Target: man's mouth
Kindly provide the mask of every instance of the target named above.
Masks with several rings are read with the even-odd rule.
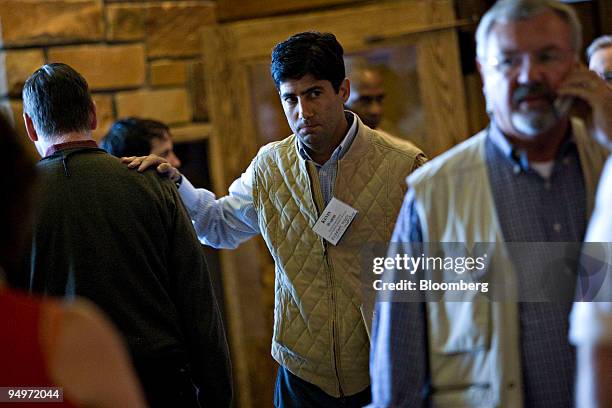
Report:
[[[532,107],[544,105],[550,105],[550,101],[549,98],[543,95],[533,95],[520,99],[518,105],[519,107],[524,106]]]
[[[316,128],[319,126],[315,124],[310,124],[308,125],[304,125],[300,126],[298,130],[303,133],[307,133],[311,132]]]
[[[527,108],[531,109],[543,106],[550,106],[554,99],[554,97],[547,87],[542,84],[534,84],[530,85],[525,85],[516,89],[513,99],[515,107],[519,108]]]

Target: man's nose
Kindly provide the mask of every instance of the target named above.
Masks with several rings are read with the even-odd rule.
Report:
[[[374,115],[381,115],[383,110],[383,106],[381,101],[373,101],[370,105],[370,113]]]
[[[167,157],[168,162],[173,166],[173,167],[178,168],[181,166],[181,162],[178,157],[177,157],[173,151],[171,151]]]
[[[312,107],[308,102],[304,100],[300,100],[299,103],[298,107],[299,113],[299,118],[302,119],[308,119],[312,117],[314,115]]]
[[[518,69],[517,79],[519,83],[525,83],[540,82],[542,81],[543,73],[542,66],[530,56],[524,56],[522,59]]]

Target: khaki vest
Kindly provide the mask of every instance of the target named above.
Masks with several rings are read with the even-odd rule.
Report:
[[[442,407],[523,407],[522,377],[520,363],[519,328],[518,305],[514,302],[490,302],[483,298],[470,302],[429,302],[427,306],[430,369],[432,385],[437,391],[433,396],[433,406]],[[486,131],[483,131],[442,155],[408,177],[408,182],[415,192],[416,207],[422,227],[424,242],[463,242],[468,244],[496,242],[491,270],[502,275],[508,282],[516,276],[505,248],[489,182],[485,156]],[[573,133],[578,149],[586,187],[588,216],[592,210],[597,182],[607,155],[587,134],[581,121],[572,121]],[[512,299],[516,294],[511,286],[505,294]]]
[[[295,135],[263,147],[255,158],[253,195],[262,234],[275,262],[275,305],[272,353],[277,362],[299,377],[319,387],[331,396],[351,395],[361,391],[369,385],[369,341],[362,315],[361,266],[360,250],[365,243],[372,242],[384,243],[389,241],[405,190],[405,177],[423,161],[422,152],[409,143],[367,128],[358,119],[358,132],[348,151],[339,162],[333,196],[358,210],[357,215],[337,246],[326,243],[312,230],[323,208],[323,200],[316,168],[313,163],[304,161],[298,153]]]

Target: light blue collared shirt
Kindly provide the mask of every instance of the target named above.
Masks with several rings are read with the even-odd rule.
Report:
[[[253,161],[243,174],[230,185],[228,195],[217,199],[213,193],[205,189],[196,189],[185,176],[178,190],[189,214],[199,239],[203,244],[218,248],[236,248],[239,244],[260,233],[258,219],[253,200]],[[349,149],[357,134],[357,121],[353,113],[347,111],[345,114],[350,124],[347,133],[328,161],[321,165],[315,163],[318,170],[321,189],[326,205],[331,200],[337,172],[337,163]],[[298,151],[301,157],[306,160],[311,160],[306,151],[298,142]]]

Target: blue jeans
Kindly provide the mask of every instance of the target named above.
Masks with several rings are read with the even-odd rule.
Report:
[[[283,366],[279,366],[274,397],[274,404],[276,408],[360,408],[371,403],[371,390],[369,385],[365,390],[353,395],[336,398],[329,395],[316,386],[298,377],[293,374]]]

